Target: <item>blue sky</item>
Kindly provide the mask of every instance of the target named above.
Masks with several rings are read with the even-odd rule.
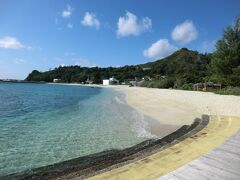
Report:
[[[240,16],[240,0],[203,0],[199,1],[185,0],[115,0],[68,0],[64,1],[58,0],[0,0],[0,79],[9,78],[24,79],[31,71],[35,69],[43,71],[62,65],[102,66],[100,67],[138,64],[162,58],[172,53],[179,48],[185,47],[202,52],[212,52],[216,41],[221,37],[223,30],[227,26],[232,24],[235,18]]]

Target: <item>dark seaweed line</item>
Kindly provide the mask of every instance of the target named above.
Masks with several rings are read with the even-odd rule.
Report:
[[[207,115],[203,115],[201,119],[197,118],[190,126],[185,125],[176,131],[168,135],[163,138],[158,140],[154,139],[147,140],[132,147],[121,150],[114,150],[105,151],[98,153],[58,163],[26,171],[19,173],[11,174],[6,176],[0,177],[0,179],[8,180],[9,179],[13,180],[16,179],[68,179],[78,177],[82,179],[96,175],[124,165],[138,160],[165,149],[170,147],[191,136],[202,130],[207,125],[209,121],[209,117]]]

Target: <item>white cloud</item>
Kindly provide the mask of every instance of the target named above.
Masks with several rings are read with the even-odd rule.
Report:
[[[1,39],[0,40],[0,48],[13,49],[17,49],[24,48],[24,45],[15,38],[13,37],[6,37],[8,36],[4,37]]]
[[[72,23],[68,23],[67,26],[68,28],[72,29],[73,28],[73,24]]]
[[[152,58],[160,58],[160,59],[165,57],[171,54],[177,50],[178,48],[170,44],[168,40],[166,39],[161,39],[151,45],[148,49],[144,50],[143,54],[145,57]]]
[[[173,40],[174,40],[178,42],[183,45],[186,44],[187,44],[196,39],[197,39],[198,35],[198,34],[197,30],[195,26],[192,22],[192,21],[187,20],[181,24],[177,25],[173,30],[171,35]]]
[[[74,52],[66,52],[65,51],[64,56],[75,56],[77,54]]]
[[[21,64],[27,62],[23,59],[19,58],[15,58],[14,63],[19,64]]]
[[[86,12],[84,17],[82,21],[81,22],[82,25],[91,27],[95,27],[96,29],[100,29],[99,28],[101,24],[99,20],[97,19],[95,14],[88,12]]]
[[[150,30],[152,26],[152,22],[150,18],[146,17],[145,17],[141,19],[143,20],[139,21],[137,16],[127,11],[125,17],[119,17],[118,23],[117,36],[119,37],[123,37],[131,35],[135,35],[136,36],[142,33]]]
[[[73,8],[69,5],[67,5],[67,8],[63,10],[62,15],[63,18],[66,18],[71,16],[73,12]]]

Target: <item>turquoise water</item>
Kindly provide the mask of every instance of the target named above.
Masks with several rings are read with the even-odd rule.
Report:
[[[146,124],[142,115],[127,107],[123,100],[123,94],[119,93],[107,88],[96,88],[76,86],[52,85],[44,84],[0,83],[0,176],[23,171],[51,164],[110,149],[122,149],[136,144],[151,137],[144,127]]]

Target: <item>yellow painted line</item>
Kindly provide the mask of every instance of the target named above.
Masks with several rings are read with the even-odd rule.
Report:
[[[236,133],[240,128],[240,117],[213,116],[211,116],[209,123],[205,128],[196,134],[167,149],[164,150],[142,159],[137,161],[104,173],[95,176],[88,179],[95,180],[104,179],[129,179],[133,180],[144,179],[150,180],[151,179],[155,179],[160,176],[164,175],[188,163],[206,153],[215,148],[221,144],[227,139]]]

